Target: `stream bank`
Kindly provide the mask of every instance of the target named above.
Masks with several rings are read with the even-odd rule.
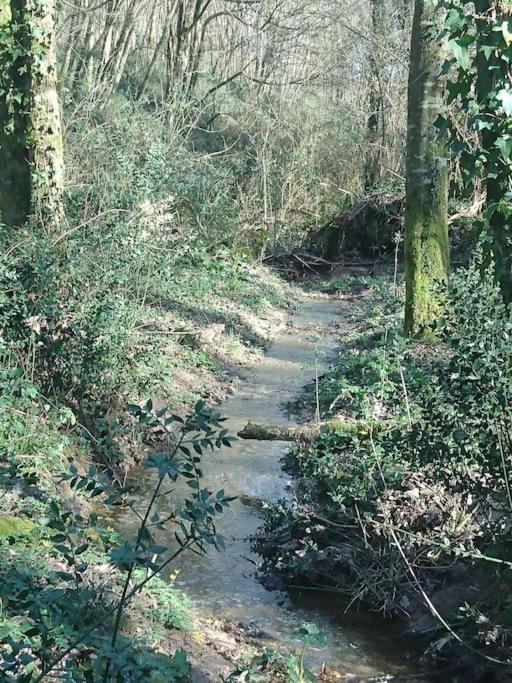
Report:
[[[203,465],[206,486],[213,491],[224,489],[227,495],[238,498],[220,519],[219,530],[226,539],[226,552],[210,551],[206,557],[189,555],[173,568],[174,586],[192,599],[195,628],[206,647],[192,647],[191,658],[197,680],[218,681],[233,668],[233,662],[256,649],[276,650],[291,653],[301,648],[293,634],[304,623],[315,623],[327,637],[328,645],[324,650],[309,650],[306,663],[317,673],[325,666],[335,676],[363,680],[379,675],[404,674],[418,668],[414,651],[407,652],[388,625],[384,628],[374,616],[344,613],[346,605],[331,594],[315,593],[298,588],[292,592],[266,589],[256,576],[257,557],[251,549],[250,538],[256,534],[262,522],[262,507],[293,496],[292,484],[281,468],[281,460],[289,444],[278,442],[239,441],[216,456],[204,456]],[[282,406],[297,396],[308,382],[324,373],[335,354],[337,343],[332,326],[349,327],[349,321],[343,320],[339,299],[322,293],[306,294],[296,313],[290,315],[284,328],[277,333],[265,356],[245,370],[247,376],[220,408],[231,432],[236,433],[249,421],[286,425],[295,424]],[[130,536],[136,524],[132,515],[125,512],[115,519],[115,527],[125,536]],[[140,504],[141,510],[153,483],[146,473],[140,472],[143,479]]]
[[[488,286],[484,296],[477,266],[453,275],[443,320],[432,339],[406,339],[403,335],[403,287],[387,275],[364,278],[340,278],[327,284],[329,291],[339,293],[344,318],[353,316],[352,332],[339,335],[340,353],[320,381],[318,393],[322,421],[342,424],[340,431],[325,431],[312,441],[289,448],[282,465],[294,483],[294,498],[263,510],[264,526],[255,544],[262,561],[261,571],[286,585],[301,584],[329,594],[345,594],[352,605],[378,612],[398,623],[398,642],[409,642],[412,635],[419,643],[423,656],[417,656],[417,672],[428,669],[422,680],[501,682],[512,680],[510,613],[509,517],[511,504],[507,501],[507,467],[500,434],[495,431],[497,409],[510,434],[509,367],[510,313],[504,313],[499,291]],[[316,413],[317,397],[312,384],[293,407],[307,421]],[[500,309],[499,324],[491,323]]]

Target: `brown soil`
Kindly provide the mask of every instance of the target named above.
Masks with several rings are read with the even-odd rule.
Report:
[[[241,629],[225,621],[211,617],[193,617],[193,629],[191,633],[176,631],[172,632],[169,639],[170,648],[174,651],[183,649],[187,651],[192,670],[192,683],[219,683],[233,671],[239,662],[247,660],[258,653],[258,648],[245,635]]]

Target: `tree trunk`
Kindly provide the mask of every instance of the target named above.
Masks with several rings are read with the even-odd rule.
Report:
[[[29,152],[31,161],[33,204],[32,209],[43,224],[54,232],[63,217],[63,194],[64,172],[63,147],[60,108],[57,86],[57,69],[54,16],[55,10],[55,0],[47,0],[42,6],[37,2],[33,20],[37,25],[43,35],[40,42],[35,37],[32,44],[32,50],[36,52],[35,65],[38,56],[43,49],[44,61],[40,68],[32,68],[33,99],[31,142]]]
[[[163,47],[169,40],[170,23],[172,20],[172,15],[167,24],[163,28],[162,33],[153,51],[151,59],[145,71],[143,78],[142,78],[136,93],[135,98],[137,101],[141,99],[146,89],[148,83],[152,75],[158,58]]]
[[[102,38],[101,59],[102,69],[104,69],[110,60],[114,33],[114,25],[116,20],[118,7],[116,2],[114,0],[107,2],[107,14]]]
[[[65,46],[63,52],[63,56],[61,60],[61,76],[67,78],[72,71],[72,64],[73,64],[76,45],[79,41],[83,23],[83,18],[81,8],[77,7],[67,23],[67,33],[65,41]]]
[[[381,163],[382,151],[381,144],[382,112],[382,89],[378,62],[376,56],[377,49],[373,42],[370,46],[369,94],[368,98],[369,108],[369,116],[367,124],[367,152],[365,166],[365,190],[370,191],[377,185],[381,175]],[[376,39],[382,35],[383,19],[383,0],[371,0],[372,34]]]
[[[486,191],[489,226],[492,239],[492,253],[497,281],[500,286],[504,299],[509,304],[512,300],[512,253],[510,241],[510,220],[507,205],[504,211],[499,200],[505,195],[510,185],[510,168],[503,160],[487,153],[484,182]],[[489,105],[489,95],[496,87],[496,75],[506,67],[502,57],[492,53],[487,59],[483,51],[479,49],[477,56],[477,71],[476,94],[483,118],[492,121],[496,113]],[[490,42],[489,33],[489,23],[492,17],[493,5],[490,0],[476,0],[475,8],[481,18],[476,23],[479,48]],[[484,128],[481,133],[482,148],[488,152],[495,148],[500,134],[494,129]],[[499,26],[505,21],[511,21],[510,13],[500,13],[492,23]],[[483,109],[482,103],[487,103]]]
[[[363,422],[340,420],[333,419],[329,421],[318,424],[308,424],[290,427],[291,426],[260,425],[249,422],[237,435],[240,438],[245,440],[268,441],[279,441],[290,442],[309,443],[322,434],[333,432],[344,433],[363,433],[367,431],[367,426]]]
[[[0,53],[0,123],[0,214],[2,222],[9,227],[20,227],[32,215],[46,228],[53,228],[62,218],[63,153],[59,105],[57,91],[53,0],[35,4],[28,0],[11,0],[9,9],[4,8],[1,30],[7,38],[7,48]],[[17,44],[15,57],[8,47]]]
[[[442,51],[437,38],[437,15],[439,11],[436,0],[416,0],[413,23],[409,83],[407,156],[407,181],[405,231],[405,270],[406,286],[405,333],[411,335],[422,335],[430,330],[441,312],[441,305],[435,290],[438,283],[446,282],[449,274],[449,248],[447,215],[448,195],[448,164],[434,124],[442,108],[444,87],[441,77]]]
[[[31,79],[31,60],[25,49],[20,49],[14,58],[10,49],[16,42],[24,48],[29,42],[29,35],[25,22],[25,0],[15,0],[10,4],[2,0],[2,24],[0,29],[5,37],[6,49],[0,52],[0,135],[0,222],[8,227],[21,226],[30,214],[31,200],[31,173],[29,159],[27,152],[29,119],[27,111],[30,105]]]

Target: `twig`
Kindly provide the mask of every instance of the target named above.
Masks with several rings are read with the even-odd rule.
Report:
[[[393,528],[388,527],[394,542],[399,552],[405,563],[408,570],[425,602],[433,614],[453,637],[464,647],[474,654],[486,660],[499,665],[508,666],[512,666],[512,660],[504,661],[485,654],[472,647],[469,643],[465,642],[452,628],[440,613],[431,600],[423,588],[400,543]]]
[[[405,380],[403,369],[400,361],[398,364],[405,401],[408,423],[409,427],[409,431],[412,431],[412,420],[409,400],[408,393]]]
[[[79,225],[63,233],[56,238],[53,243],[55,245],[68,237],[72,234],[86,227],[105,216],[109,214],[130,213],[130,211],[123,209],[110,209],[94,216],[90,219]]]
[[[500,428],[498,428],[497,434],[500,453],[503,469],[506,489],[509,506],[512,512],[512,497],[510,488],[509,477],[507,469],[503,446],[501,435]]]

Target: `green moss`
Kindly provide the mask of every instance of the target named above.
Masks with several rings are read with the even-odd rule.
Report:
[[[370,430],[370,426],[366,420],[334,420],[328,423],[328,431],[341,436],[345,435],[348,436],[364,436],[369,434]]]
[[[405,325],[406,333],[412,336],[424,336],[430,334],[437,319],[442,315],[443,307],[439,294],[439,286],[447,281],[449,268],[448,261],[448,236],[446,225],[442,218],[418,217],[418,222],[414,230],[413,244],[408,248],[411,256],[406,279],[407,294],[406,301],[406,314]]]
[[[420,336],[432,329],[441,311],[441,306],[436,285],[447,280],[449,268],[449,248],[447,215],[448,205],[448,165],[445,157],[446,153],[440,140],[435,124],[437,118],[443,107],[443,92],[442,81],[438,76],[442,51],[435,36],[438,17],[434,5],[416,4],[414,13],[409,90],[409,107],[407,153],[407,188],[405,226],[405,266],[406,288],[405,331],[407,335]]]
[[[27,537],[31,536],[34,531],[37,527],[37,525],[28,519],[12,516],[0,516],[0,538],[8,538]]]

